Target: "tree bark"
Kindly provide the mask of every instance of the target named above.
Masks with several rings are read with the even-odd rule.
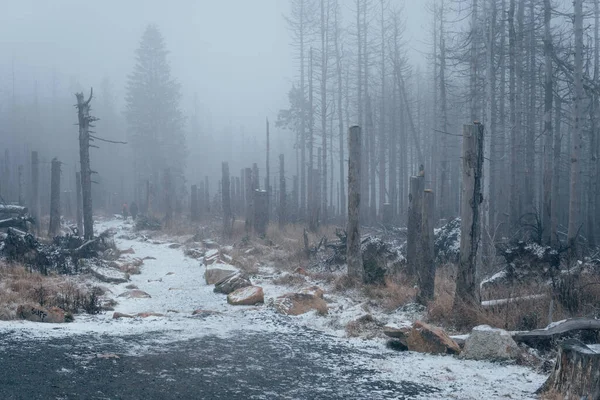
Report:
[[[550,25],[551,23],[551,7],[550,0],[544,0],[544,100],[544,130],[543,165],[544,169],[543,174],[543,196],[542,219],[542,235],[543,243],[547,245],[551,244],[552,192],[552,143],[553,139],[552,128],[553,83],[552,54],[552,41]]]
[[[279,228],[282,230],[287,222],[287,199],[286,186],[285,175],[284,154],[280,154],[279,157],[280,166],[279,171],[280,190],[279,193]]]
[[[454,311],[460,311],[463,305],[479,304],[477,288],[475,280],[476,274],[476,261],[480,236],[480,207],[482,199],[482,192],[483,142],[483,125],[479,124],[465,125],[463,129],[462,174],[461,228],[460,255],[456,284],[456,292],[454,302]]]
[[[246,208],[246,212],[245,229],[247,234],[249,234],[253,228],[254,202],[254,190],[252,182],[252,168],[245,168],[245,186]]]
[[[89,98],[85,102],[83,93],[76,93],[78,114],[79,130],[79,139],[80,161],[81,177],[83,213],[84,239],[88,240],[92,240],[94,235],[93,230],[93,220],[91,183],[91,174],[89,149],[90,147],[90,131],[91,123],[98,119],[94,117],[90,116],[90,105],[93,95],[93,90],[91,90]]]
[[[197,185],[192,185],[191,188],[191,200],[190,209],[191,217],[191,221],[196,222],[199,220],[198,198],[198,190]]]
[[[230,184],[229,167],[227,162],[222,162],[222,192],[223,214],[223,233],[224,237],[231,237],[232,231],[232,212],[231,207]],[[267,199],[267,203],[266,207],[268,207],[268,201]],[[268,192],[266,197],[268,198]]]
[[[173,224],[173,185],[171,173],[170,168],[166,168],[164,174],[164,184],[165,206],[165,228],[172,228]]]
[[[39,193],[39,157],[37,151],[32,151],[31,156],[31,186],[32,184],[31,193],[30,206],[32,215],[34,219],[35,230],[38,235],[40,232],[40,219],[41,215]]]
[[[424,190],[421,230],[421,243],[420,250],[422,254],[421,258],[422,262],[417,272],[419,291],[418,299],[419,303],[426,305],[429,301],[433,300],[434,294],[436,267],[434,253],[434,231],[435,203],[434,192],[431,190]]]
[[[82,208],[82,199],[81,180],[81,176],[80,172],[76,172],[76,183],[75,181],[76,189],[76,199],[77,203],[76,210],[76,218],[77,230],[78,236],[82,236],[83,232]]]
[[[361,185],[361,129],[357,126],[353,126],[349,129],[348,140],[349,155],[348,170],[348,206],[347,229],[347,254],[348,276],[354,278],[362,280],[364,273],[360,246],[361,244],[360,227],[359,223],[360,219]]]
[[[410,187],[408,213],[407,238],[407,271],[410,278],[416,277],[421,265],[420,258],[422,250],[420,246],[421,241],[422,225],[423,198],[424,194],[424,175],[410,177]]]

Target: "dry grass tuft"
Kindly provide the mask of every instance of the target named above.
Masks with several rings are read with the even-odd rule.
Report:
[[[385,280],[385,285],[364,285],[363,292],[368,298],[376,300],[385,311],[393,311],[406,304],[414,301],[417,293],[416,288],[401,275],[398,275],[394,277],[387,277]]]
[[[274,285],[297,286],[303,286],[307,284],[307,280],[303,275],[286,273],[277,278],[272,281]]]

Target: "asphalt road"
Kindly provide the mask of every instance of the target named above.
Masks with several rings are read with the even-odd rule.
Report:
[[[435,387],[407,382],[394,382],[381,377],[379,373],[364,366],[387,355],[368,352],[333,339],[321,333],[299,327],[295,333],[260,333],[234,332],[226,338],[214,336],[164,343],[159,334],[148,334],[137,336],[73,336],[56,339],[24,339],[18,331],[0,334],[0,399],[223,399],[409,399],[438,391]]]

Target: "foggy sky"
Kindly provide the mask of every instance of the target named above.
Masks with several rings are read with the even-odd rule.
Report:
[[[203,110],[210,112],[215,130],[230,123],[236,128],[243,125],[248,133],[258,129],[262,134],[265,115],[275,119],[278,110],[287,106],[287,93],[296,75],[289,34],[283,15],[289,12],[288,0],[219,0],[135,1],[25,0],[13,1],[3,0],[0,21],[0,98],[4,104],[12,94],[12,67],[14,61],[15,91],[21,96],[33,93],[34,81],[40,81],[40,97],[50,97],[54,76],[58,91],[68,94],[93,86],[98,88],[103,78],[108,77],[114,89],[117,109],[122,110],[126,78],[134,66],[134,52],[147,24],[157,22],[165,38],[173,75],[182,85],[183,100],[182,107],[186,114],[191,113],[193,96],[196,91]],[[426,36],[429,17],[422,2],[405,4],[407,16],[407,44],[415,64],[427,50],[422,38]],[[349,0],[342,4],[350,11],[353,2]]]

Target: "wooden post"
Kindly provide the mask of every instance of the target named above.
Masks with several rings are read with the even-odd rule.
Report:
[[[421,261],[419,268],[417,272],[419,290],[418,301],[422,304],[427,304],[427,302],[433,300],[436,268],[434,253],[434,231],[435,199],[433,190],[426,189],[424,192],[421,229],[421,244],[420,249],[422,256],[420,257]]]
[[[478,304],[479,296],[475,282],[476,270],[476,260],[480,236],[480,205],[482,201],[482,178],[483,156],[483,125],[477,123],[473,125],[464,125],[463,131],[462,168],[461,222],[460,256],[456,284],[456,292],[454,302],[454,310],[459,313],[462,304],[469,305]]]
[[[279,228],[282,229],[286,223],[287,213],[286,185],[285,178],[284,154],[279,155],[280,166],[279,175],[280,173],[279,190]]]
[[[348,177],[348,208],[347,231],[347,254],[348,276],[352,278],[363,279],[364,271],[361,252],[361,241],[359,221],[360,220],[361,184],[361,130],[359,126],[352,126],[349,130],[348,140],[349,146]]]
[[[268,212],[267,208],[268,204],[267,199],[268,194],[266,190],[257,189],[254,193],[254,229],[257,234],[264,237],[266,234],[266,230],[268,222]]]
[[[90,105],[93,95],[93,91],[91,89],[89,99],[85,102],[83,93],[76,93],[78,114],[79,130],[80,162],[81,174],[83,214],[84,237],[87,241],[93,239],[93,215],[91,183],[91,174],[89,149],[90,147],[90,131],[91,123],[97,120],[97,118],[90,116]]]
[[[76,199],[77,203],[76,210],[76,214],[77,232],[78,236],[82,236],[83,232],[82,209],[82,201],[81,180],[81,176],[80,172],[76,172]]]
[[[197,185],[192,185],[191,188],[191,202],[190,206],[191,218],[192,221],[197,222],[199,219],[198,197],[198,189]]]
[[[419,258],[421,251],[419,247],[421,232],[424,187],[424,174],[420,173],[419,175],[410,177],[409,186],[408,226],[407,229],[407,273],[410,278],[414,278],[421,266]]]
[[[31,156],[31,182],[32,187],[31,192],[32,193],[30,201],[31,203],[31,211],[35,221],[35,229],[37,234],[41,233],[40,232],[40,221],[41,215],[39,193],[39,157],[37,151],[32,151]]]
[[[60,230],[60,217],[61,213],[60,206],[60,184],[61,164],[56,157],[52,159],[51,166],[51,184],[50,207],[50,219],[48,236],[52,238],[58,235]]]
[[[253,226],[253,214],[254,212],[253,207],[254,193],[252,181],[252,170],[249,168],[245,168],[245,183],[246,211],[245,230],[248,235],[251,231]]]
[[[232,229],[232,214],[231,205],[230,186],[229,167],[227,162],[222,162],[222,184],[221,184],[223,216],[223,235],[226,237],[231,237]]]
[[[164,173],[165,207],[165,228],[171,228],[173,224],[173,207],[172,196],[173,194],[171,173],[169,168],[166,168]]]

